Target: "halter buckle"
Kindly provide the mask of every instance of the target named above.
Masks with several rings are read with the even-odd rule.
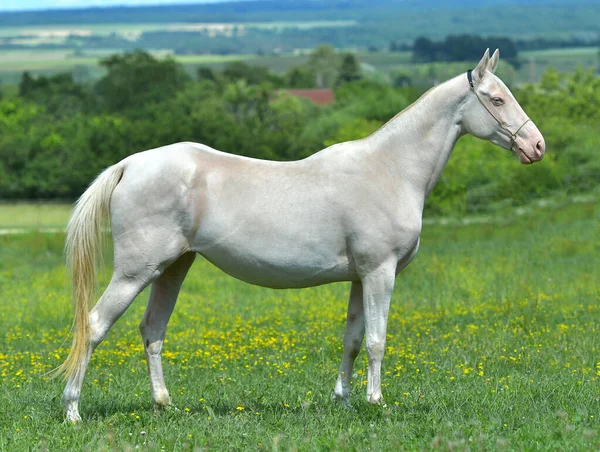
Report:
[[[471,89],[474,90],[474,84],[472,76],[472,69],[469,69],[467,72],[468,81]]]

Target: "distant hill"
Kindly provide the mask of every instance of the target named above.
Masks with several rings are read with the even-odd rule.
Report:
[[[0,26],[119,23],[222,22],[253,22],[335,20],[356,20],[362,28],[374,36],[369,40],[392,39],[413,39],[418,35],[442,37],[448,34],[473,33],[486,35],[555,36],[559,34],[600,33],[600,0],[563,1],[551,0],[279,0],[275,1],[257,0],[250,1],[187,5],[97,8],[12,12],[0,13]]]
[[[248,0],[206,4],[70,9],[0,13],[0,49],[71,49],[76,52],[107,49],[125,51],[139,48],[173,52],[178,55],[197,54],[264,54],[300,51],[313,48],[322,43],[328,43],[338,48],[372,50],[408,48],[416,38],[423,36],[439,40],[449,35],[478,35],[486,37],[506,37],[516,41],[537,38],[567,42],[585,42],[589,46],[598,41],[600,29],[600,0],[565,1],[548,0]],[[200,24],[228,24],[220,29],[199,26]]]

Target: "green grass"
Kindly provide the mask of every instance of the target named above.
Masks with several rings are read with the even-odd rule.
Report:
[[[390,314],[383,384],[387,407],[372,407],[365,402],[366,353],[362,352],[357,359],[352,391],[353,411],[330,402],[340,357],[348,283],[301,290],[278,291],[250,286],[230,278],[199,258],[186,280],[170,325],[163,357],[166,379],[176,409],[155,413],[151,404],[141,341],[137,329],[147,294],[143,294],[113,328],[92,359],[81,401],[82,424],[72,425],[62,422],[61,381],[47,379],[44,373],[59,364],[68,352],[65,343],[71,316],[62,257],[63,235],[34,234],[0,237],[0,287],[3,303],[0,313],[0,371],[2,399],[0,414],[0,450],[131,450],[138,447],[148,450],[340,450],[412,450],[433,448],[472,450],[593,450],[600,442],[600,308],[597,257],[600,251],[597,229],[600,212],[597,202],[591,201],[543,209],[534,207],[522,216],[511,210],[491,223],[463,225],[425,225],[422,237],[422,247],[414,263],[398,276]]]
[[[72,204],[26,203],[12,203],[0,204],[0,230],[5,229],[19,229],[36,230],[50,228],[64,229],[72,209]]]

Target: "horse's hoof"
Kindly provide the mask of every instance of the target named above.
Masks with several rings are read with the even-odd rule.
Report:
[[[66,415],[66,421],[73,424],[80,422],[82,420],[80,414],[76,411],[74,412],[67,412]]]
[[[380,394],[376,396],[372,395],[368,395],[367,398],[367,402],[373,405],[377,405],[381,406],[385,408],[387,406],[381,394]]]
[[[75,402],[68,402],[65,407],[65,413],[66,421],[72,423],[76,423],[81,421],[81,417],[78,410],[77,403]]]
[[[165,408],[171,406],[171,402],[169,394],[166,390],[160,392],[153,397],[155,406],[162,408]]]

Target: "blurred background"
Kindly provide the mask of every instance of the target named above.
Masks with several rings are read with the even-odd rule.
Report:
[[[68,204],[79,196],[100,170],[133,153],[179,141],[201,142],[220,150],[258,158],[281,160],[301,159],[333,143],[361,138],[373,132],[435,84],[467,70],[477,62],[486,48],[501,50],[499,74],[546,137],[548,151],[543,163],[523,168],[510,153],[471,137],[462,138],[426,207],[426,217],[461,217],[497,212],[538,200],[538,204],[597,198],[600,177],[600,127],[600,1],[512,0],[325,0],[237,1],[138,5],[138,1],[19,0],[0,4],[0,201],[0,228],[31,227],[42,228],[63,227],[69,212]]]

